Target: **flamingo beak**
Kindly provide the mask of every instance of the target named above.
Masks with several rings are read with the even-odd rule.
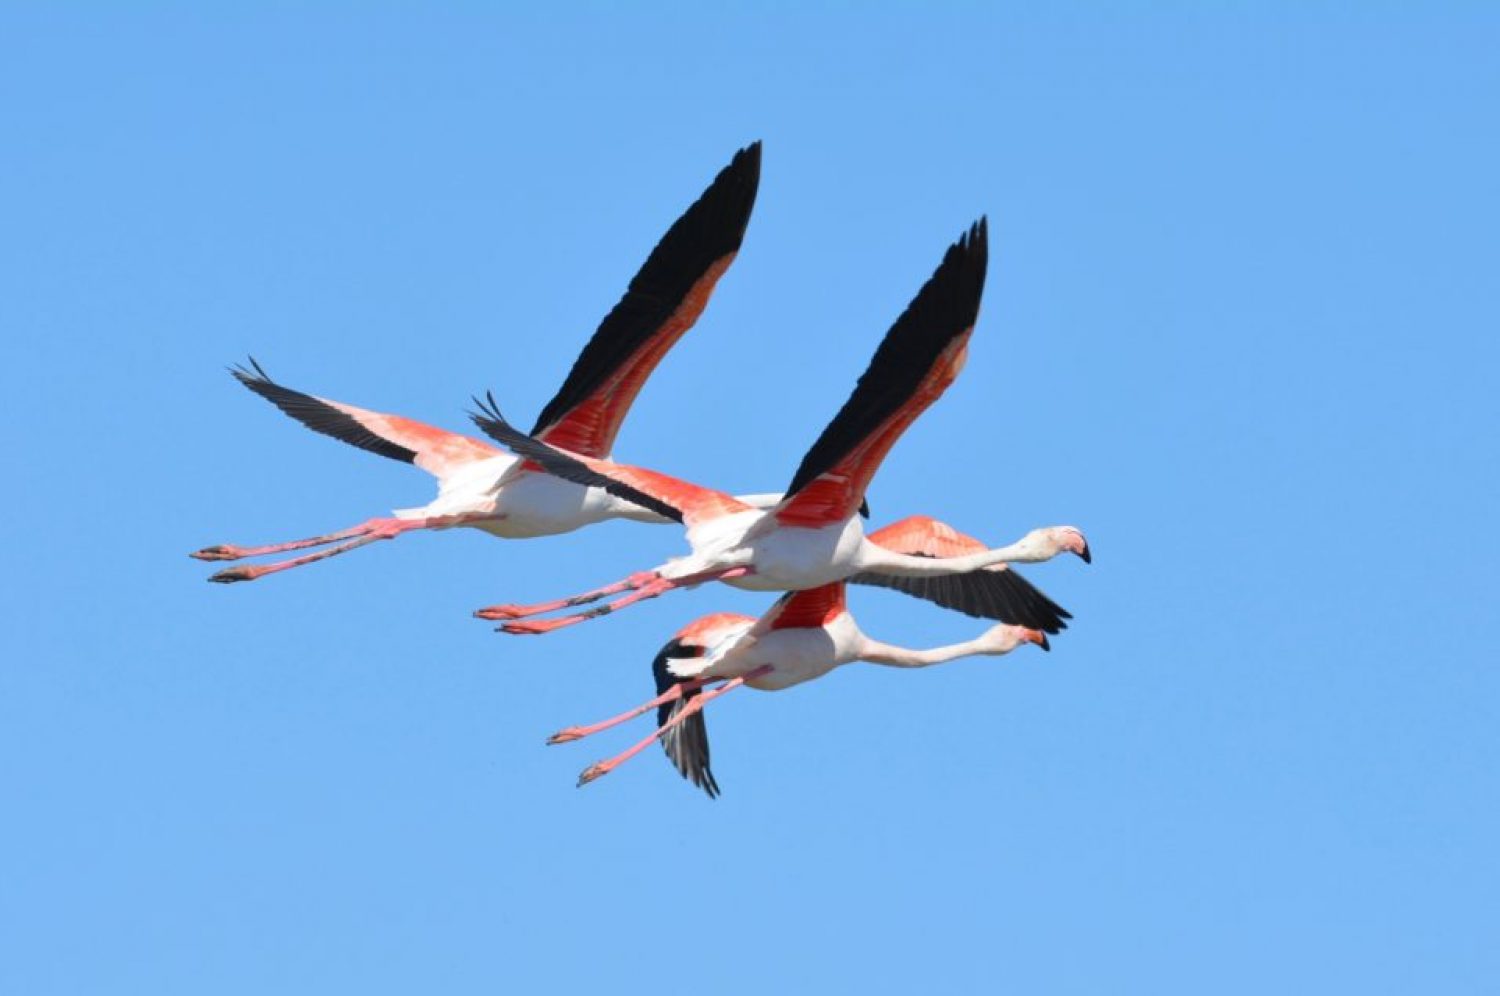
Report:
[[[1091,564],[1092,559],[1090,550],[1086,541],[1084,541],[1078,555],[1087,564]]]
[[[1050,644],[1046,634],[1042,631],[1031,629],[1022,629],[1023,640],[1037,645],[1044,651],[1050,652]]]

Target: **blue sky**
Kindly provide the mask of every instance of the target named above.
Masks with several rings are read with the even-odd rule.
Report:
[[[1497,624],[1496,263],[1500,15],[1492,7],[1330,4],[1013,7],[743,6],[731,14],[593,5],[566,18],[473,6],[95,10],[9,4],[0,15],[0,321],[10,478],[0,665],[0,990],[19,993],[642,992],[910,992],[918,987],[1047,993],[1482,992],[1500,985]],[[909,673],[858,667],[779,695],[737,692],[708,716],[723,798],[707,802],[651,754],[581,792],[574,775],[639,732],[547,749],[549,731],[610,714],[650,695],[649,658],[675,628],[702,611],[761,611],[770,599],[721,587],[680,594],[541,640],[506,639],[466,616],[477,605],[566,594],[679,551],[676,532],[619,522],[553,540],[503,543],[475,534],[420,535],[254,584],[218,588],[186,553],[208,543],[288,540],[427,500],[423,474],[307,433],[234,384],[222,368],[252,352],[285,384],[458,428],[469,393],[490,388],[528,423],[659,234],[740,145],[765,140],[764,183],[743,252],[700,323],[659,368],[624,428],[617,455],[736,490],[778,490],[950,240],[986,212],[993,244],[986,304],[964,376],[897,446],[869,495],[877,522],[926,511],[999,543],[1041,523],[1076,522],[1088,531],[1097,559],[1040,565],[1028,575],[1078,617],[1054,649]],[[857,592],[852,608],[875,636],[918,646],[972,636],[976,623],[878,590]]]

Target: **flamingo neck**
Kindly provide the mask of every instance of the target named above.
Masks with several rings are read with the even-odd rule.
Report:
[[[901,647],[866,638],[859,658],[870,663],[900,667],[923,667],[943,663],[962,658],[987,653],[987,647],[981,638],[928,649],[915,649]]]

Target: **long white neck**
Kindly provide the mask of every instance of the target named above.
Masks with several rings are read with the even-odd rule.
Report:
[[[860,651],[859,659],[869,662],[889,666],[915,668],[939,664],[965,657],[993,652],[983,638],[979,638],[949,645],[922,650],[901,647],[880,642],[866,637]]]
[[[955,557],[946,558],[908,555],[887,549],[868,540],[861,549],[859,557],[862,569],[890,575],[912,577],[930,577],[964,573],[1001,563],[1034,562],[1049,559],[1055,552],[1042,549],[1040,544],[1030,536],[1007,546]]]

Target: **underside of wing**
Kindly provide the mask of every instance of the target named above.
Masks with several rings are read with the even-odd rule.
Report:
[[[977,319],[987,267],[987,223],[983,218],[947,251],[941,264],[886,335],[849,399],[805,456],[786,492],[789,497],[776,514],[781,522],[792,525],[815,526],[848,518],[859,507],[871,478],[891,446],[918,415],[931,405],[957,376],[966,358],[967,341]]]
[[[384,414],[312,396],[278,384],[251,358],[248,366],[234,366],[230,372],[244,385],[311,430],[392,459],[413,464],[441,478],[454,467],[495,456],[499,451],[483,442],[399,416]]]
[[[982,569],[968,573],[931,577],[908,577],[861,572],[848,578],[848,583],[887,588],[972,616],[1040,630],[1053,635],[1066,628],[1070,614],[1013,570]]]
[[[933,577],[906,577],[865,572],[850,577],[848,582],[891,589],[973,616],[1036,629],[1055,634],[1064,629],[1072,615],[1004,563],[965,573]],[[962,556],[987,549],[981,541],[929,516],[911,516],[870,533],[867,538],[882,547],[908,555],[942,558]]]
[[[712,799],[719,795],[719,788],[710,768],[710,751],[704,716],[701,710],[661,735],[661,742],[668,759],[687,780],[699,787]],[[675,638],[664,646],[653,662],[653,674],[657,693],[662,694],[683,680],[671,674],[668,665],[669,660],[704,656],[704,647],[684,643]],[[695,689],[685,693],[683,698],[657,708],[657,728],[661,728],[701,692]]]
[[[531,435],[566,450],[592,457],[608,457],[624,417],[639,391],[662,358],[698,319],[719,280],[740,248],[757,195],[762,150],[759,141],[739,151],[698,200],[668,230],[629,285],[625,295],[599,326],[556,395],[544,408]]]

